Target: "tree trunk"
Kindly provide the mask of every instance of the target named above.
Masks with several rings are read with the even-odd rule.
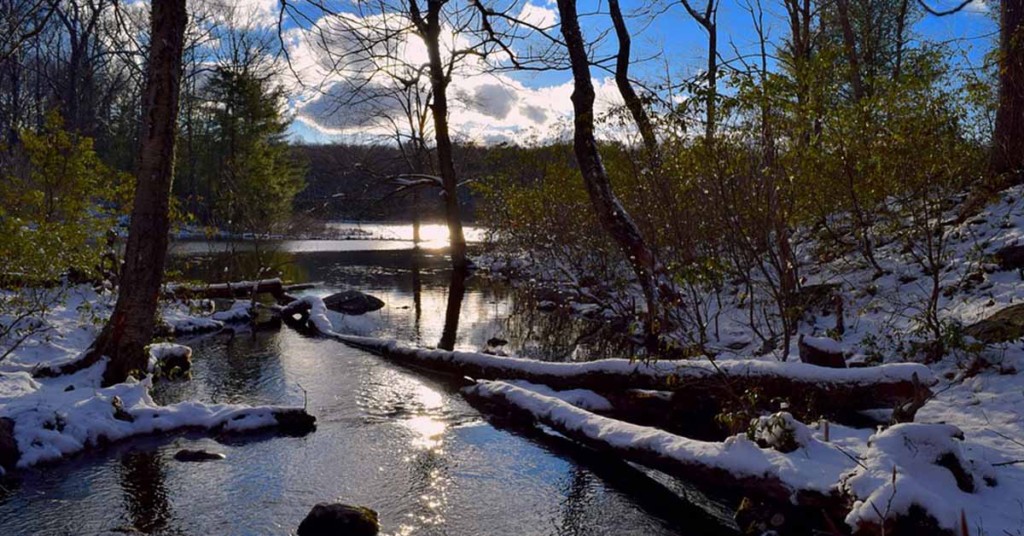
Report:
[[[991,165],[993,174],[1006,175],[1014,184],[1024,179],[1024,0],[1003,0],[1000,4],[1000,22],[1001,28],[999,58],[999,97],[993,141],[993,151]]]
[[[168,242],[169,224],[169,198],[173,176],[174,152],[184,34],[187,19],[186,0],[152,0],[151,37],[147,82],[143,104],[144,111],[135,194],[118,298],[113,314],[89,353],[96,356],[106,355],[111,358],[104,375],[104,384],[108,385],[124,381],[132,371],[145,370],[148,361],[144,349],[152,337]]]
[[[837,0],[838,15],[843,37],[844,49],[849,64],[850,74],[850,82],[853,94],[854,100],[858,102],[862,100],[864,96],[864,88],[856,42],[856,38],[850,17],[847,0]]]
[[[641,100],[632,86],[628,73],[630,61],[631,43],[631,37],[625,23],[618,0],[609,0],[609,9],[619,45],[616,61],[615,80],[619,91],[638,129],[645,148],[654,168],[660,167],[659,148],[653,125],[645,109]]]
[[[586,47],[578,21],[575,0],[558,0],[558,6],[562,22],[561,29],[569,53],[574,82],[574,90],[571,98],[574,108],[574,153],[582,175],[586,189],[599,221],[604,229],[615,241],[626,256],[642,288],[648,308],[647,337],[647,350],[656,350],[660,319],[660,296],[657,280],[659,265],[655,255],[645,241],[638,228],[612,190],[609,179],[600,155],[594,131],[594,107],[595,93],[591,80],[590,65]]]
[[[453,160],[453,147],[450,137],[448,119],[447,88],[450,81],[440,54],[440,35],[441,31],[440,12],[445,2],[441,0],[428,0],[426,19],[421,17],[416,0],[411,0],[410,5],[413,21],[420,30],[428,51],[430,78],[432,93],[432,111],[439,168],[443,184],[446,222],[449,232],[450,252],[454,269],[466,267],[466,244],[462,226],[457,187],[458,183]]]

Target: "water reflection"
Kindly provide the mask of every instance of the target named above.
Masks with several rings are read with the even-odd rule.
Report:
[[[165,472],[158,451],[133,451],[121,456],[119,476],[122,490],[122,501],[131,523],[130,531],[148,534],[158,532],[167,527],[173,515],[165,484]]]
[[[459,267],[451,271],[448,295],[442,334],[438,347],[447,350],[453,350],[455,346],[462,306],[466,290],[466,282],[467,272],[465,267]]]

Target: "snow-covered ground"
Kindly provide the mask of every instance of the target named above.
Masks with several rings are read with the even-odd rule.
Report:
[[[246,430],[277,425],[275,413],[288,408],[185,402],[162,406],[155,403],[149,393],[153,377],[107,387],[100,387],[106,360],[75,373],[54,378],[33,378],[32,370],[69,362],[79,357],[94,340],[113,307],[113,295],[98,293],[86,286],[67,288],[65,297],[42,318],[46,329],[39,330],[0,363],[0,418],[11,419],[20,456],[16,466],[23,467],[58,459],[96,445],[137,435],[192,427],[230,431]],[[161,318],[179,333],[194,331],[195,326],[218,329],[228,322],[248,319],[248,303],[237,302],[233,308],[221,313],[192,316],[186,303],[167,304],[161,312]],[[169,343],[158,343],[151,346],[151,370],[159,359],[191,352],[185,347]]]
[[[930,513],[942,527],[959,533],[964,524],[972,535],[1024,535],[1024,344],[1021,340],[983,345],[963,333],[963,328],[988,317],[1005,307],[1024,303],[1024,271],[999,269],[990,256],[1004,246],[1024,245],[1024,185],[1007,190],[980,213],[959,224],[947,226],[939,280],[938,317],[948,337],[946,357],[928,365],[940,382],[933,395],[918,412],[914,424],[852,434],[842,448],[852,456],[832,465],[831,482],[857,499],[847,521],[852,525],[874,522],[908,512],[914,505]],[[874,254],[883,271],[880,275],[856,250],[836,258],[823,258],[820,244],[809,237],[797,242],[801,286],[834,285],[843,302],[844,331],[839,334],[833,306],[809,308],[797,330],[817,348],[845,355],[850,363],[923,361],[921,346],[930,336],[921,326],[933,282],[898,235],[876,231]],[[768,361],[798,361],[798,345],[794,342],[787,353],[777,348],[765,353],[754,329],[766,332],[763,318],[751,323],[751,303],[757,300],[740,287],[729,287],[705,303],[707,346],[719,358],[744,358]],[[566,271],[533,264],[524,257],[477,259],[482,268],[555,287],[573,288],[570,295],[585,303],[587,290],[565,277]],[[974,486],[959,485],[953,471],[934,463],[946,453],[961,461]],[[803,447],[794,453],[804,458],[807,467],[831,463],[816,450]],[[692,334],[679,334],[679,340],[695,340]],[[508,395],[513,387],[501,387]]]

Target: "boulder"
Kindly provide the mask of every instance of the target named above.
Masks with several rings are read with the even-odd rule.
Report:
[[[226,458],[225,454],[201,450],[181,449],[174,456],[174,460],[185,462],[203,462],[208,461],[221,460]]]
[[[325,305],[329,310],[349,315],[355,316],[378,310],[384,307],[385,303],[381,300],[373,296],[354,290],[348,290],[330,295],[323,299]]]
[[[3,470],[8,471],[14,468],[20,458],[20,452],[14,434],[15,421],[8,417],[0,417],[0,466]]]
[[[298,536],[376,536],[379,531],[379,524],[377,512],[369,508],[358,506],[353,506],[337,503],[320,503],[315,506],[300,524],[297,532]]]
[[[191,367],[192,349],[186,346],[170,343],[157,343],[149,346],[150,354],[156,358],[158,368],[164,377],[172,378],[185,375],[190,371]]]
[[[798,341],[799,358],[802,362],[814,365],[833,368],[846,368],[847,366],[843,349],[836,341],[828,338],[801,336]]]
[[[979,341],[989,344],[1014,341],[1024,337],[1024,302],[1001,309],[989,317],[971,325],[965,328],[964,332]]]

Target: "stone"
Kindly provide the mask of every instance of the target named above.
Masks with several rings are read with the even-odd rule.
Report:
[[[984,343],[990,344],[1014,341],[1024,337],[1024,302],[1001,309],[992,315],[965,328],[964,333]]]
[[[835,341],[826,338],[808,337],[801,335],[798,341],[798,348],[800,360],[805,363],[820,366],[834,368],[847,368],[844,352]]]
[[[200,462],[222,460],[226,458],[225,454],[201,450],[181,449],[174,456],[174,460],[185,462]]]
[[[135,422],[135,417],[125,409],[123,402],[120,397],[114,396],[111,401],[114,411],[114,418],[126,422]]]
[[[488,347],[499,347],[507,345],[508,341],[502,338],[498,337],[491,337],[487,342]]]
[[[185,375],[190,371],[192,363],[191,359],[192,355],[192,349],[181,345],[179,350],[165,353],[158,363],[160,369],[164,376],[170,378]]]
[[[323,299],[325,305],[329,310],[349,315],[356,316],[364,314],[378,310],[384,307],[385,303],[381,300],[373,296],[354,290],[348,290],[330,295]]]
[[[376,536],[379,532],[378,514],[372,509],[360,506],[354,506],[337,503],[321,503],[315,505],[298,527],[298,536]]]
[[[14,434],[15,421],[8,417],[0,417],[0,465],[5,471],[9,471],[15,468],[20,458],[20,454]]]

